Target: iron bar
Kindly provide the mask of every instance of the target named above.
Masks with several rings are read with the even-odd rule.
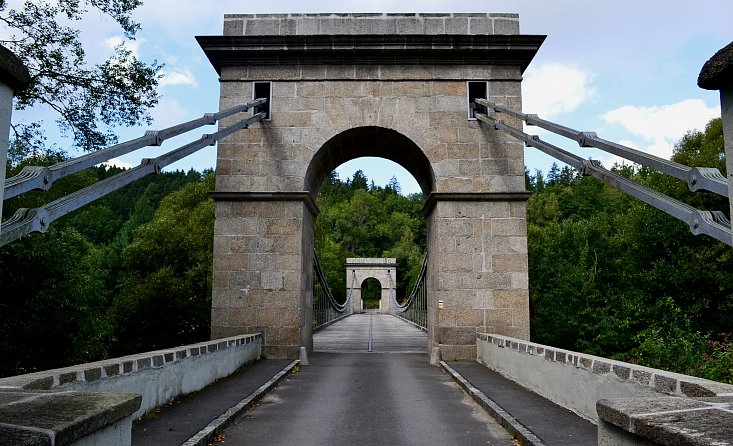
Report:
[[[495,104],[485,99],[476,99],[475,102],[499,113],[503,113],[522,120],[528,125],[537,126],[551,132],[575,140],[582,147],[593,147],[629,160],[646,167],[650,167],[663,173],[685,181],[691,191],[706,190],[728,197],[728,182],[717,168],[691,167],[668,160],[619,144],[600,138],[593,132],[580,131],[549,121],[540,118],[534,114],[525,114],[502,105]]]
[[[27,166],[17,175],[7,180],[4,187],[4,200],[35,189],[48,190],[57,180],[90,167],[94,166],[114,158],[148,146],[159,146],[167,139],[177,136],[205,125],[213,125],[219,120],[247,110],[267,102],[267,98],[259,98],[253,101],[230,108],[217,113],[208,113],[199,118],[157,131],[147,131],[143,136],[116,145],[47,167],[41,166]]]
[[[162,168],[187,156],[207,146],[213,145],[216,141],[237,131],[246,128],[253,123],[261,120],[265,114],[259,113],[212,134],[204,134],[200,139],[153,159],[143,159],[139,166],[125,171],[49,203],[39,208],[31,209],[19,209],[14,216],[0,227],[0,247],[32,232],[45,232],[53,221],[93,201],[148,175],[159,173]]]
[[[693,235],[705,234],[733,247],[733,241],[730,223],[720,211],[703,211],[661,193],[653,189],[635,182],[623,176],[602,167],[598,161],[592,160],[586,160],[540,139],[537,135],[529,135],[496,119],[481,113],[475,113],[478,119],[493,126],[497,130],[503,131],[522,141],[528,146],[534,147],[554,158],[560,160],[573,167],[585,176],[593,176],[618,189],[688,224]]]

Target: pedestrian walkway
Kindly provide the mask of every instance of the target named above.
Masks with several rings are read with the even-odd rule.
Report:
[[[446,363],[473,386],[482,392],[523,426],[547,445],[568,446],[588,446],[597,444],[597,430],[596,426],[572,412],[550,401],[491,370],[478,362],[460,361]],[[568,392],[578,391],[575,389],[567,389]]]
[[[200,391],[176,400],[134,422],[132,430],[132,446],[153,446],[180,445],[196,434],[211,422],[259,388],[291,362],[286,360],[260,360],[239,370],[228,377],[215,382]]]

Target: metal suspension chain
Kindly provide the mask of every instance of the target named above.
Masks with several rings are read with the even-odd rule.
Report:
[[[8,220],[0,226],[0,247],[32,232],[46,232],[53,221],[87,204],[146,176],[160,173],[162,168],[192,154],[205,147],[213,145],[220,139],[246,128],[265,117],[265,113],[258,113],[251,117],[243,119],[225,128],[211,134],[204,134],[199,139],[152,159],[143,159],[140,165],[115,175],[35,209],[20,209]],[[131,142],[118,145],[46,168],[39,168],[34,167],[9,180],[4,190],[12,196],[34,188],[42,188],[43,184],[50,184],[55,180],[109,159],[121,153],[126,153],[149,144],[150,139],[158,142],[218,119],[223,116],[228,116],[248,109],[267,100],[258,100],[232,108],[216,114],[166,129],[162,136],[155,132]],[[40,171],[44,169],[48,170],[48,175]]]
[[[703,211],[622,176],[602,167],[598,161],[584,159],[542,140],[536,135],[530,135],[495,118],[476,111],[476,116],[479,120],[524,142],[526,146],[534,147],[551,156],[575,168],[582,175],[595,177],[616,188],[688,224],[693,235],[705,234],[733,247],[733,233],[730,222],[721,211]],[[579,132],[541,120],[533,115],[527,115],[492,103],[483,99],[475,99],[478,104],[525,120],[528,124],[537,125],[561,135],[580,140],[582,146],[593,146],[636,161],[628,152],[623,152],[607,150],[609,143],[596,137],[588,132]],[[664,160],[639,152],[643,156],[640,163],[658,169],[663,172],[683,179],[680,172],[689,172],[691,168],[669,161]],[[727,191],[727,181],[710,170],[703,172],[698,168],[694,168],[698,174],[693,175],[698,183],[698,189],[705,189],[720,193],[723,180]],[[701,175],[709,180],[704,181],[694,175]],[[616,144],[615,148],[632,150]]]
[[[537,126],[556,134],[576,141],[580,147],[593,147],[632,161],[638,164],[652,168],[666,174],[685,181],[691,191],[707,190],[728,198],[728,181],[717,168],[691,167],[668,160],[616,143],[598,137],[596,132],[580,131],[557,124],[540,118],[535,114],[525,114],[502,105],[495,104],[485,99],[475,99],[476,103],[498,113],[503,113],[521,119],[528,125]],[[481,114],[496,122],[496,119],[489,117],[485,114]]]
[[[354,286],[356,278],[356,274],[352,270],[352,282],[346,300],[341,304],[337,302],[327,283],[315,250],[313,252],[313,269],[314,273],[313,290],[313,318],[312,325],[314,331],[319,329],[338,319],[345,317],[353,313],[352,299]]]
[[[406,301],[403,305],[396,305],[397,312],[395,316],[405,319],[424,329],[427,329],[427,296],[426,277],[428,257],[426,253],[420,273],[410,294]]]

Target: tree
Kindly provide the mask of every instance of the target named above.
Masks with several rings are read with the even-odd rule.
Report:
[[[396,194],[401,194],[401,187],[398,180],[396,176],[392,176],[386,188],[389,191]]]
[[[572,172],[562,169],[559,182],[536,190],[528,203],[528,240],[532,338],[537,342],[683,373],[732,382],[733,346],[730,341],[730,316],[733,306],[733,253],[729,247],[709,237],[692,235],[687,225],[644,203],[589,177],[571,177]],[[725,175],[722,133],[719,118],[709,122],[704,132],[690,132],[676,145],[673,160],[686,164],[718,167]],[[645,168],[618,166],[613,169],[622,175],[700,208],[726,210],[726,199],[711,193],[691,193],[683,182]]]
[[[73,138],[73,147],[85,150],[94,150],[118,141],[111,128],[118,125],[130,126],[151,121],[148,109],[157,104],[158,97],[156,92],[161,65],[155,60],[149,65],[139,61],[123,43],[114,48],[114,54],[102,63],[92,64],[88,62],[80,38],[80,31],[64,23],[81,20],[88,9],[95,9],[113,19],[120,27],[126,39],[132,40],[140,27],[131,17],[132,11],[141,4],[141,0],[43,0],[27,1],[17,9],[9,8],[6,0],[0,0],[0,20],[10,37],[0,40],[1,44],[13,51],[26,65],[32,77],[28,89],[17,92],[15,106],[18,111],[41,105],[49,107],[58,114],[57,124],[64,135]],[[38,122],[29,124],[13,124],[15,138],[22,141],[21,147],[36,151],[46,151],[42,127]]]
[[[2,291],[0,301],[0,354],[3,359],[0,363],[0,376],[20,374],[106,358],[111,341],[111,328],[105,315],[108,303],[100,260],[101,251],[94,247],[75,231],[67,228],[52,228],[45,234],[32,234],[0,249],[0,287]]]
[[[366,191],[369,190],[368,185],[368,180],[366,176],[362,170],[357,170],[354,174],[349,184],[353,190],[361,189]]]
[[[547,175],[547,184],[549,185],[553,185],[558,183],[560,179],[560,170],[558,164],[555,162],[553,162],[549,171]]]
[[[151,221],[142,225],[134,231],[132,241],[122,252],[122,271],[118,283],[118,289],[110,313],[114,323],[117,342],[113,354],[126,354],[205,340],[209,336],[212,277],[214,214],[214,203],[208,192],[214,188],[214,175],[208,175],[203,182],[189,184],[164,198]]]

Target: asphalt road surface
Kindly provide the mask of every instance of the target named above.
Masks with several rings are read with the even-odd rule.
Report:
[[[426,353],[406,353],[417,349],[425,351],[425,338],[417,335],[412,326],[388,315],[354,315],[330,327],[332,341],[315,340],[317,352],[310,357],[310,365],[302,367],[226,430],[220,440],[230,445],[512,445],[512,437],[466,395],[438,367],[430,366]],[[369,318],[372,326],[373,353],[366,353],[369,328]],[[332,334],[347,327],[352,336]]]

